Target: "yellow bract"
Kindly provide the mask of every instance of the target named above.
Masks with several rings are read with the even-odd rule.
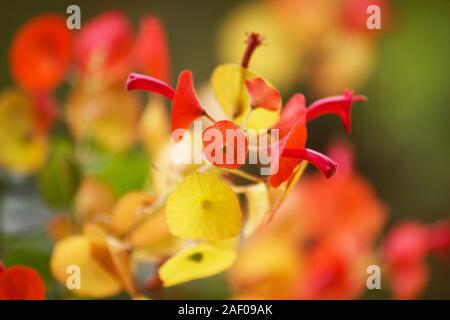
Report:
[[[301,270],[301,264],[296,253],[295,243],[290,239],[285,239],[283,233],[280,234],[258,235],[245,244],[229,273],[230,282],[236,294],[265,297],[267,299],[286,299],[290,297],[294,294]]]
[[[176,236],[187,239],[210,240],[228,239],[238,235],[241,229],[241,212],[238,198],[229,185],[213,174],[207,173],[193,173],[185,178],[168,197],[166,205],[166,214],[168,226],[171,233]]]
[[[136,228],[130,235],[129,240],[130,244],[134,247],[143,248],[143,247],[154,246],[158,245],[170,240],[173,238],[168,229],[166,220],[164,210],[160,210],[146,217],[144,222],[138,226]]]
[[[247,200],[247,218],[244,229],[244,235],[247,237],[254,233],[260,225],[264,222],[266,215],[270,213],[270,206],[268,194],[268,189],[264,183],[259,183],[250,187],[245,191],[245,195]]]
[[[235,250],[225,249],[220,249],[208,244],[199,244],[183,250],[171,258],[162,265],[159,271],[159,275],[164,284],[165,287],[173,286],[179,284],[193,280],[199,279],[217,274],[229,268],[235,260],[237,256]]]
[[[151,194],[144,192],[130,192],[120,198],[114,207],[112,214],[112,228],[117,234],[122,235],[129,231],[139,219],[141,219],[154,202],[155,198]]]
[[[250,98],[243,81],[257,77],[254,73],[235,64],[224,64],[216,67],[213,72],[211,78],[211,84],[217,100],[229,117],[239,116],[250,103]]]
[[[3,91],[0,97],[0,165],[15,173],[24,174],[32,173],[40,169],[43,165],[45,161],[48,147],[48,142],[46,137],[37,133],[35,128],[36,116],[33,111],[34,107],[31,100],[22,92],[14,89]]]
[[[230,119],[236,119],[237,124],[245,120],[246,114],[250,107],[250,97],[245,86],[244,81],[258,77],[256,74],[235,64],[225,64],[217,66],[213,73],[211,79],[211,85],[218,102]],[[244,124],[246,128],[259,129],[270,128],[278,119],[280,111],[271,111],[263,109],[257,109],[252,111],[250,116],[246,124]]]
[[[115,199],[114,192],[110,186],[93,177],[84,177],[77,192],[75,199],[75,211],[83,223],[90,221],[98,221],[110,218],[110,213],[114,205]]]
[[[76,294],[83,296],[87,296],[99,298],[112,296],[117,294],[122,290],[122,285],[119,279],[105,266],[104,261],[99,257],[105,257],[109,252],[95,253],[96,249],[87,238],[81,235],[76,235],[57,242],[54,248],[50,264],[51,270],[56,279],[65,286],[71,274],[67,274],[68,266],[79,266],[80,270],[80,289],[74,289],[70,291]],[[97,250],[103,250],[103,248],[97,248]]]

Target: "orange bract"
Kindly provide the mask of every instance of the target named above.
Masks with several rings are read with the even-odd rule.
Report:
[[[47,14],[33,19],[22,26],[16,34],[10,50],[10,63],[11,73],[16,82],[22,87],[28,90],[35,91],[49,91],[55,88],[63,79],[67,70],[70,59],[71,41],[71,34],[66,26],[65,19],[59,15]]]

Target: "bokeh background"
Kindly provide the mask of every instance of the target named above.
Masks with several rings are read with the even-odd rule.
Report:
[[[384,30],[377,44],[373,70],[365,83],[358,91],[369,97],[369,102],[355,109],[353,115],[353,129],[351,139],[355,146],[358,170],[372,182],[376,190],[388,207],[390,216],[389,224],[405,219],[416,218],[426,222],[449,218],[450,208],[449,192],[450,188],[450,172],[449,168],[450,150],[450,33],[450,1],[438,0],[430,2],[406,0],[392,1],[392,12],[388,30]],[[126,13],[135,25],[144,13],[153,13],[159,16],[164,23],[168,34],[171,56],[173,77],[181,70],[187,68],[194,71],[198,82],[207,81],[213,68],[220,60],[218,37],[222,23],[236,7],[245,2],[234,0],[194,1],[156,0],[110,1],[29,1],[18,0],[0,2],[0,87],[6,87],[12,84],[8,64],[8,51],[15,32],[24,22],[43,12],[64,12],[69,4],[78,4],[82,11],[82,23],[106,10],[119,9]],[[34,180],[28,178],[12,179],[2,176],[0,181],[2,228],[0,243],[1,254],[7,264],[20,263],[34,266],[50,279],[47,266],[49,242],[37,230],[44,225],[50,214],[39,198]],[[341,125],[333,118],[326,118],[310,126],[309,145],[318,150],[324,150],[332,137],[343,135]],[[424,293],[423,298],[450,298],[450,274],[433,262],[431,282]],[[308,98],[319,98],[316,92],[300,81],[283,92],[286,98],[295,91],[304,92]],[[384,298],[383,294],[369,293],[367,298]],[[65,87],[57,90],[57,97],[64,97]],[[243,41],[244,35],[238,34],[236,38]],[[215,294],[212,288],[208,293],[212,298]],[[201,288],[202,282],[192,285]],[[217,298],[222,294],[218,288]]]

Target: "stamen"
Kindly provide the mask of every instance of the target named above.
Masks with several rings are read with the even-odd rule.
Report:
[[[251,33],[250,33],[246,41],[247,45],[246,49],[244,53],[241,65],[243,68],[247,69],[250,61],[250,59],[255,49],[262,44],[264,39],[263,38],[260,34],[253,32]]]

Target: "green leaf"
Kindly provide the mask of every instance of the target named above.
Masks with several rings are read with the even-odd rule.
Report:
[[[81,174],[80,167],[73,153],[73,149],[70,143],[66,140],[58,138],[52,142],[52,151],[48,163],[38,177],[38,181],[40,193],[48,204],[59,209],[67,209],[71,207],[81,179]]]

